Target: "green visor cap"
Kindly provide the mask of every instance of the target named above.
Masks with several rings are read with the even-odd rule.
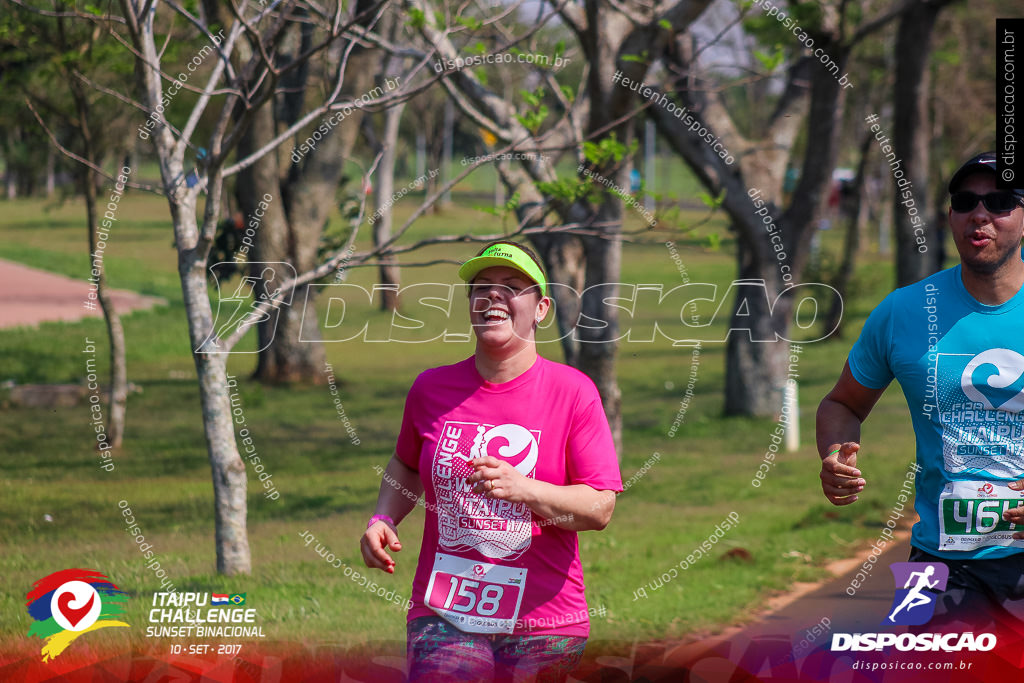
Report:
[[[487,248],[483,253],[467,261],[460,268],[457,275],[468,283],[481,271],[487,268],[497,266],[508,267],[518,270],[539,286],[542,296],[547,296],[546,279],[541,269],[527,253],[515,245],[506,243],[499,243]]]

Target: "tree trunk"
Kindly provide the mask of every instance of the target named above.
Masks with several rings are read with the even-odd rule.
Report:
[[[180,253],[179,268],[192,345],[199,385],[204,431],[207,443],[214,490],[215,533],[217,553],[217,571],[227,576],[251,573],[251,560],[247,534],[247,479],[245,465],[237,450],[227,383],[226,365],[229,353],[208,353],[200,346],[213,324],[205,271],[205,259],[191,259]],[[195,215],[193,209],[185,215]]]
[[[732,286],[736,291],[726,348],[725,415],[777,416],[782,406],[782,393],[787,375],[789,343],[776,338],[787,334],[785,327],[775,321],[790,319],[786,304],[789,300],[784,298],[774,312],[770,306],[781,288],[776,264],[755,258],[749,246],[743,240],[737,240],[738,279]]]
[[[893,214],[897,250],[896,257],[897,288],[919,281],[937,271],[941,233],[937,226],[926,224],[930,206],[928,188],[929,153],[931,138],[928,110],[929,74],[932,35],[938,14],[950,0],[933,1],[912,3],[908,10],[900,19],[895,49],[896,61],[896,76],[894,86],[894,110],[893,143],[896,158],[887,164],[893,174],[903,171],[904,177],[892,180],[897,183],[894,195]]]
[[[256,300],[268,296],[291,274],[280,270],[280,266],[267,268],[263,263],[293,263],[293,240],[280,187],[277,156],[269,153],[240,172],[236,186],[236,196],[239,208],[244,213],[246,230],[254,230],[255,257],[249,266],[250,276],[256,280],[253,295]],[[270,383],[283,383],[303,380],[306,373],[322,376],[323,362],[317,364],[309,358],[315,344],[301,344],[294,314],[297,306],[301,319],[302,293],[297,289],[291,297],[292,305],[282,307],[257,325],[259,356],[254,378]],[[273,138],[275,125],[272,102],[253,112],[251,124],[239,143],[239,156],[247,156]],[[314,327],[317,322],[315,316],[309,316]]]
[[[230,349],[222,349],[216,335],[207,280],[207,261],[215,234],[223,188],[222,166],[212,165],[208,176],[204,230],[201,234],[196,221],[199,187],[190,188],[183,182],[185,145],[178,145],[170,129],[161,122],[150,134],[160,168],[161,182],[170,210],[190,342],[197,373],[204,431],[213,482],[217,571],[226,575],[250,573],[251,563],[247,532],[246,470],[237,450],[227,380],[226,366]],[[148,112],[157,111],[164,94],[153,12],[141,13],[124,1],[121,5],[136,56],[136,76],[141,101]],[[221,134],[214,134],[208,145],[214,160],[220,150]]]
[[[48,147],[47,152],[45,172],[45,192],[48,199],[52,198],[55,192],[56,186],[56,182],[55,178],[56,172],[56,153],[52,147]]]
[[[96,286],[96,295],[101,307],[107,328],[110,345],[110,388],[106,434],[106,445],[112,450],[119,449],[123,442],[127,396],[126,351],[123,326],[107,291],[105,273],[105,260],[102,252],[98,253],[97,191],[97,181],[99,177],[92,169],[84,168],[82,187],[86,201],[90,262],[93,280]],[[84,158],[99,166],[102,162],[102,155],[95,145],[90,120],[91,113],[88,97],[74,76],[69,75],[70,88],[78,116],[78,132],[82,139]],[[52,171],[52,163],[48,162],[48,173]],[[102,451],[102,443],[97,443],[97,448]]]
[[[834,298],[826,317],[825,329],[835,329],[830,337],[842,338],[842,314],[844,310],[844,300],[847,296],[850,283],[854,275],[857,256],[860,249],[861,233],[868,202],[865,190],[865,180],[869,150],[873,140],[873,136],[870,132],[864,136],[860,146],[860,157],[856,173],[847,196],[841,196],[839,214],[845,223],[846,230],[841,264],[832,285],[839,294]]]
[[[98,269],[98,276],[91,277],[96,285],[96,293],[106,324],[110,346],[110,390],[106,430],[107,444],[111,450],[120,448],[123,441],[127,395],[127,380],[124,331],[120,318],[109,295],[106,284],[104,258],[94,256],[97,252],[96,189],[91,180],[92,170],[86,172],[87,179],[83,184],[86,202],[90,261],[91,268]]]
[[[617,339],[619,330],[617,308],[606,305],[605,299],[619,296],[619,276],[621,272],[621,242],[614,237],[621,229],[621,200],[610,198],[599,207],[597,221],[610,223],[613,227],[603,230],[608,237],[584,237],[583,242],[586,259],[586,295],[580,299],[581,321],[585,322],[589,319],[602,321],[606,324],[597,328],[581,325],[576,329],[580,339],[578,368],[594,382],[600,394],[616,448],[621,460],[622,434],[621,392],[616,379]]]
[[[581,238],[565,233],[534,234],[530,239],[544,263],[550,285],[549,290],[555,305],[556,320],[564,356],[565,363],[578,368],[580,363],[580,343],[575,334],[581,310],[580,295],[584,292],[586,276],[585,270],[586,259]]]
[[[346,118],[334,121],[335,125],[298,163],[292,162],[285,177],[279,171],[279,159],[287,159],[284,155],[268,154],[240,174],[236,188],[239,205],[249,216],[262,197],[270,194],[272,210],[263,218],[257,241],[257,254],[260,261],[282,261],[291,264],[297,272],[304,272],[316,266],[321,235],[331,209],[346,160],[350,155],[358,134],[363,112],[358,106]],[[307,284],[294,289],[291,306],[283,306],[277,316],[259,324],[260,353],[254,377],[268,383],[325,383],[324,367],[325,357],[318,317],[303,314],[306,309],[314,311],[316,289]],[[285,123],[301,109],[309,84],[304,75],[288,82],[289,88],[281,103],[271,97],[254,115],[252,125],[239,145],[239,155],[246,155],[270,142],[277,133],[276,107],[280,105]],[[343,92],[355,100],[373,88],[373,77],[380,70],[374,51],[356,46],[349,58]],[[308,24],[301,24],[301,41],[296,41],[295,54],[312,45],[312,31]],[[282,272],[269,281],[260,280],[261,294],[276,287]],[[362,1],[356,11],[367,9]],[[334,117],[334,111],[323,118]]]
[[[17,198],[17,175],[14,161],[12,159],[14,145],[8,147],[8,155],[5,161],[5,172],[4,176],[5,186],[5,192],[7,200],[12,200]]]
[[[390,201],[394,194],[394,180],[396,157],[396,148],[399,136],[399,127],[405,104],[400,104],[387,110],[384,115],[384,130],[382,140],[383,153],[378,168],[378,174],[375,186],[375,209],[381,212],[373,224],[373,240],[374,248],[379,248],[392,238],[392,206],[383,206]],[[395,311],[398,306],[398,291],[400,287],[400,272],[393,258],[381,258],[379,266],[379,280],[382,287],[381,309],[385,311]]]

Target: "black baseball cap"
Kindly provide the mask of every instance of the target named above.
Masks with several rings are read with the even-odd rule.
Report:
[[[995,175],[997,172],[996,152],[984,152],[977,155],[966,162],[955,172],[950,181],[948,186],[948,190],[950,194],[954,193],[959,185],[969,174],[980,171],[986,171]],[[1011,190],[1018,195],[1024,195],[1024,189],[1018,187]]]

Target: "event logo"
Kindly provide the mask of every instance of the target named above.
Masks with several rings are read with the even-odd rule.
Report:
[[[538,445],[533,433],[518,424],[508,423],[495,426],[485,432],[483,426],[478,427],[478,436],[474,443],[473,449],[471,453],[472,458],[487,456],[498,457],[506,460],[519,472],[525,476],[530,476],[534,469],[538,459]]]
[[[894,562],[889,565],[896,583],[892,605],[883,625],[920,626],[929,622],[935,613],[936,594],[927,591],[946,591],[946,583],[949,579],[949,567],[940,562]],[[902,652],[916,651],[921,652],[985,652],[995,647],[995,634],[987,633],[975,634],[970,631],[966,633],[834,633],[830,648],[832,652],[852,651],[856,652],[883,651],[890,646]]]
[[[889,565],[895,581],[894,597],[889,614],[883,622],[884,625],[923,625],[933,617],[937,595],[926,591],[944,591],[948,582],[949,567],[942,563],[901,562]],[[990,651],[995,647],[997,640],[995,635],[991,633],[956,632],[944,633],[833,633],[830,651],[873,651],[880,652],[892,647],[899,651],[935,652]]]
[[[970,400],[983,404],[987,409],[1011,412],[1020,412],[1024,406],[1024,356],[1012,350],[998,348],[985,351],[977,355],[969,361],[961,376],[961,388]]]
[[[893,574],[896,588],[890,612],[885,623],[904,625],[921,625],[926,623],[933,617],[936,594],[925,591],[945,591],[949,571],[948,566],[940,563],[901,562],[891,564],[890,569]]]
[[[43,662],[56,658],[77,638],[86,633],[108,627],[129,627],[128,623],[115,619],[123,614],[124,602],[128,596],[100,572],[88,569],[73,568],[55,572],[35,582],[26,597],[27,610],[33,621],[27,635],[45,640],[41,653]]]
[[[937,414],[942,432],[943,467],[949,473],[970,476],[983,481],[993,479],[1020,479],[1024,474],[1021,464],[1024,454],[1024,356],[1010,349],[994,348],[975,354],[937,354],[935,364]],[[964,498],[978,498],[973,491]],[[951,548],[964,551],[970,548]]]
[[[538,461],[541,432],[511,423],[493,425],[475,422],[446,421],[441,428],[434,457],[432,472],[437,507],[439,544],[444,551],[474,550],[489,558],[510,560],[520,556],[531,545],[533,513],[525,503],[492,498],[477,490],[467,481],[474,471],[472,464],[474,459],[489,456],[505,461],[524,476],[532,478]]]

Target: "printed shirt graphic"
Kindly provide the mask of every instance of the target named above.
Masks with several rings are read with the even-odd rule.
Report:
[[[917,442],[917,462],[924,470],[918,474],[915,508],[921,519],[913,528],[912,544],[926,551],[956,558],[995,558],[1017,553],[1024,547],[1024,541],[1012,541],[1012,532],[1022,529],[1002,521],[1003,510],[1024,504],[1024,495],[1007,488],[1007,483],[1024,477],[1024,333],[1024,288],[1008,301],[997,306],[984,305],[971,297],[962,284],[959,265],[890,294],[871,314],[848,358],[853,378],[868,388],[884,388],[894,377],[901,385],[910,411]]]
[[[540,434],[515,424],[490,425],[473,422],[445,422],[441,430],[442,438],[438,444],[432,468],[433,486],[438,507],[438,528],[440,545],[445,551],[476,550],[487,557],[497,559],[515,559],[530,547],[532,514],[526,504],[492,499],[472,491],[466,480],[473,472],[469,460],[488,455],[505,460],[526,477],[534,478],[538,457]]]
[[[589,628],[577,534],[549,523],[541,525],[526,505],[491,499],[472,491],[465,480],[473,471],[468,461],[486,454],[505,460],[525,476],[559,485],[586,484],[597,490],[623,490],[610,430],[596,388],[587,377],[573,368],[541,358],[526,372],[510,382],[494,384],[480,378],[472,357],[462,362],[426,371],[417,378],[408,395],[396,452],[403,463],[419,471],[424,486],[427,509],[423,541],[413,588],[409,619],[436,615],[424,602],[429,584],[434,595],[463,606],[477,602],[477,613],[507,619],[512,633],[588,635]],[[500,588],[470,589],[459,583],[459,577],[475,577]]]

